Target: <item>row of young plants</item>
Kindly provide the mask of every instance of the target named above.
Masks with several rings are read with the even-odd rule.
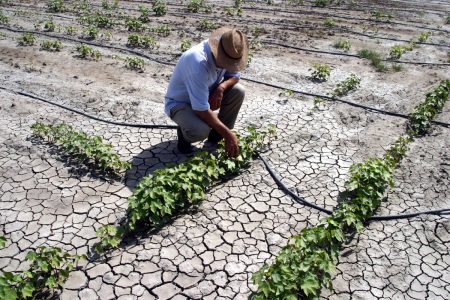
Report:
[[[54,297],[54,293],[55,289],[62,288],[69,276],[69,274],[77,265],[80,260],[87,260],[87,255],[73,255],[57,247],[52,247],[40,246],[34,251],[29,251],[26,256],[26,259],[30,265],[28,269],[24,271],[15,273],[11,272],[2,272],[0,275],[0,299],[10,300],[23,299],[48,299]],[[0,248],[4,247],[7,241],[5,237],[0,236]]]
[[[293,237],[288,243],[277,255],[271,264],[265,264],[251,277],[258,288],[253,299],[257,300],[268,299],[319,299],[321,288],[332,289],[332,275],[342,244],[348,235],[362,230],[366,222],[377,210],[388,187],[392,186],[394,182],[393,175],[394,170],[405,155],[409,144],[415,137],[425,134],[430,127],[433,119],[437,113],[441,111],[448,98],[450,89],[450,80],[445,80],[437,87],[426,95],[426,100],[416,108],[410,117],[406,134],[398,139],[386,152],[383,157],[369,159],[362,163],[353,164],[350,168],[350,177],[345,183],[346,191],[343,195],[343,200],[332,214],[313,227],[303,229],[299,235]]]
[[[75,130],[72,126],[65,124],[52,125],[40,123],[39,122],[32,125],[31,129],[35,135],[57,145],[66,152],[82,162],[93,166],[98,169],[108,172],[115,173],[119,173],[130,168],[131,164],[125,161],[122,161],[120,157],[112,148],[111,144],[104,143],[100,136],[91,136],[82,131]]]
[[[192,204],[196,204],[203,199],[208,188],[215,182],[222,178],[238,173],[243,167],[247,166],[252,158],[256,155],[256,151],[262,148],[270,137],[275,134],[276,126],[270,126],[265,129],[257,130],[253,127],[247,128],[248,134],[244,136],[238,136],[239,142],[239,156],[233,158],[227,155],[223,141],[219,143],[217,151],[213,153],[203,152],[198,152],[192,157],[181,163],[172,165],[156,171],[142,179],[128,199],[128,205],[125,222],[117,227],[113,225],[106,225],[96,230],[101,242],[97,244],[97,250],[102,251],[111,247],[117,247],[125,233],[133,231],[142,226],[157,225],[165,222],[182,209]]]

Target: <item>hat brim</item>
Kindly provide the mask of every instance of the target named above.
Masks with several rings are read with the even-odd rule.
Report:
[[[229,57],[225,52],[223,48],[220,43],[221,38],[224,33],[233,29],[226,27],[222,27],[212,32],[209,38],[208,42],[215,59],[217,65],[227,70],[235,72],[240,71],[246,67],[248,60],[248,41],[245,37],[245,41],[242,57],[238,59],[234,59]]]

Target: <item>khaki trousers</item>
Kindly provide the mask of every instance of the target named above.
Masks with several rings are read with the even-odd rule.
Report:
[[[208,124],[207,124],[197,116],[189,104],[181,104],[172,108],[170,112],[170,117],[181,129],[185,140],[191,143],[205,140],[208,136],[211,130]],[[224,95],[221,103],[221,107],[218,114],[219,119],[230,129],[234,128],[235,122],[245,96],[245,91],[242,85],[238,83],[224,92]]]

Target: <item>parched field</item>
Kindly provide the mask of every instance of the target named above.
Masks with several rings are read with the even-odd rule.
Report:
[[[279,189],[260,160],[256,159],[237,176],[214,185],[201,203],[174,217],[170,223],[126,238],[119,248],[104,255],[94,254],[93,245],[99,241],[95,232],[101,225],[116,223],[123,217],[127,208],[127,199],[141,178],[170,163],[187,159],[176,148],[176,131],[168,129],[149,129],[112,125],[94,120],[16,92],[28,93],[106,120],[145,124],[173,124],[163,111],[165,92],[183,40],[195,44],[207,38],[213,27],[224,26],[236,27],[247,34],[251,43],[252,58],[240,81],[246,89],[246,97],[237,122],[237,132],[251,125],[277,124],[279,133],[263,156],[290,189],[310,202],[330,210],[336,207],[351,165],[374,156],[380,156],[406,129],[407,119],[356,106],[352,103],[385,111],[407,115],[425,99],[425,94],[450,75],[450,24],[446,24],[450,11],[450,1],[375,1],[363,0],[356,3],[318,7],[311,0],[299,5],[277,0],[273,6],[263,1],[242,3],[242,17],[225,8],[234,6],[234,1],[211,1],[212,11],[187,12],[188,1],[169,1],[167,15],[155,16],[150,1],[119,1],[118,7],[107,10],[115,24],[109,28],[100,28],[96,39],[86,39],[88,25],[80,24],[80,17],[97,10],[103,12],[102,1],[91,1],[91,10],[83,12],[79,6],[82,1],[65,1],[66,12],[48,13],[46,1],[0,1],[0,48],[0,232],[8,241],[0,251],[0,270],[16,272],[27,268],[26,252],[42,245],[60,247],[73,254],[86,254],[90,258],[73,271],[58,298],[68,299],[246,299],[257,289],[250,277],[266,262],[270,262],[291,237],[307,227],[315,225],[328,215],[298,203]],[[340,254],[333,280],[333,290],[322,289],[322,299],[450,299],[450,217],[443,215],[423,215],[407,219],[369,222],[361,233],[349,238]],[[428,135],[415,139],[395,173],[395,182],[378,211],[379,215],[400,214],[450,207],[450,128],[434,125]],[[94,172],[51,145],[34,137],[30,127],[36,122],[69,124],[90,134],[99,135],[133,166],[120,178],[110,178]],[[140,34],[153,36],[158,46],[144,49],[127,45],[130,32],[125,23],[126,17],[140,17],[139,4],[150,8],[150,17]],[[353,73],[361,78],[360,87],[340,99],[348,102],[322,100],[303,94],[331,95],[336,85]],[[379,52],[387,69],[381,72],[357,53],[364,48]],[[323,83],[311,79],[312,67],[317,63],[331,65],[331,76]],[[80,58],[77,48],[83,42],[103,54],[100,60]],[[396,61],[388,60],[394,45],[407,45],[412,39],[417,43]],[[126,57],[141,57],[146,64],[142,72],[127,68]],[[62,41],[61,51],[46,51],[40,46],[44,40]],[[18,45],[18,40],[27,32],[33,32],[36,40],[33,46]],[[450,124],[450,106],[448,102],[436,120]],[[349,40],[350,49],[337,49],[334,45],[340,40]],[[49,20],[55,24],[54,31],[43,28]],[[417,37],[428,32],[429,36],[420,42]]]

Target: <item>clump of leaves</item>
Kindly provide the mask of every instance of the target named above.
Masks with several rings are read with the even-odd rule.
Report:
[[[358,55],[361,57],[368,59],[371,61],[371,65],[375,67],[377,71],[383,72],[381,71],[386,71],[387,69],[386,65],[382,63],[381,55],[377,52],[373,50],[363,49],[359,51],[358,50]]]
[[[116,10],[118,8],[119,0],[114,0],[110,2],[109,0],[102,0],[102,8],[106,10]]]
[[[198,29],[204,31],[209,31],[213,30],[217,28],[217,25],[212,22],[212,21],[207,18],[203,18],[199,21],[198,25]]]
[[[56,27],[55,23],[52,21],[54,20],[50,20],[44,23],[44,30],[50,32],[51,32],[55,31],[55,27]]]
[[[392,70],[396,72],[400,72],[400,71],[404,70],[404,66],[401,64],[392,64],[392,67],[391,65]]]
[[[84,132],[75,130],[73,127],[65,124],[53,125],[48,125],[40,123],[35,123],[31,127],[35,135],[54,143],[59,146],[65,151],[83,163],[90,164],[97,168],[107,172],[118,173],[131,167],[131,163],[121,160],[119,155],[112,149],[112,145],[104,143],[100,136],[90,136]]]
[[[124,232],[134,230],[142,224],[160,224],[172,216],[179,210],[191,204],[195,204],[203,199],[206,191],[214,181],[228,174],[236,174],[242,168],[247,166],[256,153],[264,144],[266,138],[275,134],[276,127],[271,126],[267,129],[258,131],[254,128],[248,128],[248,135],[238,137],[240,153],[236,158],[229,157],[226,152],[223,141],[219,145],[216,153],[199,152],[186,161],[156,171],[151,175],[147,176],[142,179],[128,199],[127,222],[123,227]],[[116,232],[108,231],[108,227],[104,227],[99,235],[105,237],[104,245],[112,246],[108,240],[117,236]]]
[[[100,31],[97,27],[90,25],[92,26],[88,26],[83,32],[83,35],[84,39],[89,40],[95,40],[98,36],[100,32]]]
[[[151,36],[146,35],[134,34],[130,34],[128,37],[128,46],[145,48],[149,49],[153,49],[158,47],[158,44],[155,38]]]
[[[325,19],[323,24],[328,27],[332,27],[336,25],[336,21],[332,18],[327,18]]]
[[[21,46],[31,46],[35,44],[37,38],[36,37],[33,33],[23,33],[18,39],[18,44]]]
[[[53,40],[45,40],[41,42],[41,49],[48,51],[57,51],[57,52],[61,51],[62,47],[62,42],[57,40],[51,41]]]
[[[141,22],[146,23],[150,22],[150,12],[149,8],[143,5],[139,5],[138,7],[139,13],[140,11],[140,16],[138,18]]]
[[[397,59],[401,58],[401,57],[404,53],[405,52],[405,48],[401,45],[395,45],[391,47],[390,52],[390,58],[393,59]]]
[[[166,14],[168,9],[165,0],[157,0],[153,2],[152,7],[153,11],[155,12],[156,16],[162,16]]]
[[[143,31],[145,27],[143,22],[140,19],[132,17],[130,17],[126,19],[125,23],[125,27],[126,27],[128,31],[137,32],[141,32]]]
[[[4,15],[2,10],[0,10],[0,24],[8,24],[9,22],[9,17],[8,17],[5,15]]]
[[[151,31],[155,33],[160,36],[165,37],[169,36],[170,35],[171,29],[169,25],[161,25],[151,28]]]
[[[184,52],[191,48],[192,46],[192,41],[189,39],[182,39],[180,47],[180,49],[183,53]]]
[[[334,96],[343,96],[347,95],[350,91],[356,90],[360,84],[361,80],[357,75],[353,74],[351,74],[348,78],[338,83],[337,87],[334,90],[332,94]]]
[[[211,13],[212,11],[212,6],[208,4],[207,4],[205,0],[191,0],[188,4],[187,8],[188,12],[195,13],[203,12],[206,13]]]
[[[410,119],[408,127],[412,135],[424,135],[431,126],[432,121],[437,114],[442,111],[445,103],[448,99],[450,88],[450,80],[446,80],[441,82],[441,84],[432,91],[426,94],[426,100],[415,108],[414,112],[410,115]]]
[[[393,15],[380,10],[374,10],[370,12],[373,18],[374,16],[377,20],[385,18],[385,19],[389,19],[388,20],[393,18]]]
[[[338,49],[342,49],[346,51],[349,51],[351,46],[351,44],[349,40],[345,39],[340,39],[334,43],[333,47]]]
[[[96,234],[97,236],[100,240],[100,242],[95,244],[95,248],[98,253],[104,252],[109,249],[113,248],[117,248],[121,241],[121,239],[124,233],[124,228],[120,227],[116,227],[113,225],[103,225],[103,226],[98,229],[97,228]]]
[[[331,1],[329,0],[315,0],[314,3],[315,6],[321,7],[325,7],[331,3]]]
[[[64,10],[64,1],[62,0],[49,0],[47,3],[47,8],[48,12],[56,13],[65,11]]]
[[[125,62],[126,60],[126,67],[132,70],[136,70],[142,72],[144,71],[145,63],[143,59],[138,57],[126,57]]]
[[[426,42],[431,35],[431,32],[423,32],[419,34],[418,39],[419,42]]]
[[[326,64],[321,64],[317,63],[313,65],[312,70],[311,78],[317,81],[323,82],[328,80],[329,77],[331,72],[331,68],[330,66]]]
[[[75,34],[77,31],[77,27],[71,25],[67,25],[69,26],[64,27],[66,34],[71,36],[75,35]]]
[[[0,249],[5,247],[7,240],[4,236],[0,236]]]
[[[45,295],[51,294],[52,290],[58,288],[62,288],[68,277],[70,272],[74,269],[80,260],[87,260],[86,255],[72,255],[57,247],[47,247],[41,246],[35,251],[31,251],[27,253],[26,258],[30,265],[29,269],[20,273],[4,272],[0,277],[0,296],[4,299],[25,299],[31,297],[34,299],[46,298]]]

